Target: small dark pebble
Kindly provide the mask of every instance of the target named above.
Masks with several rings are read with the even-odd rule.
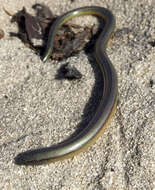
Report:
[[[150,41],[149,44],[153,47],[155,47],[155,41]]]
[[[154,83],[152,79],[151,78],[149,83],[151,88],[152,88]]]
[[[4,32],[1,28],[0,30],[0,38],[1,40],[4,36]]]
[[[8,96],[6,95],[3,96],[5,97],[3,98],[8,99]]]
[[[70,66],[68,63],[60,67],[59,71],[58,69],[58,74],[56,75],[56,79],[61,80],[59,79],[64,79],[73,80],[82,78],[82,74],[73,66]]]

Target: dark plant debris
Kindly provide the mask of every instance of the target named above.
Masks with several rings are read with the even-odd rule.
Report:
[[[58,71],[58,74],[56,75],[56,79],[60,80],[62,79],[66,79],[71,80],[78,79],[82,78],[82,74],[73,66],[69,65],[69,63],[65,63],[67,64],[62,65]]]
[[[1,40],[4,36],[4,32],[1,28],[0,30],[0,38]]]
[[[53,15],[52,11],[45,5],[43,4],[36,4],[32,7],[35,11],[35,16],[33,16],[27,12],[25,7],[20,11],[18,12],[12,17],[11,22],[16,22],[18,25],[18,33],[11,33],[11,36],[15,36],[19,38],[29,47],[35,50],[37,54],[43,55],[42,54],[43,52],[48,38],[49,30],[51,26],[58,16],[57,15]],[[90,39],[92,37],[93,31],[92,33],[92,28],[87,27],[83,27],[75,24],[67,23],[62,26],[59,30],[57,34],[55,39],[53,52],[51,58],[55,60],[61,60],[65,58],[69,57],[77,53],[84,48],[86,44]]]

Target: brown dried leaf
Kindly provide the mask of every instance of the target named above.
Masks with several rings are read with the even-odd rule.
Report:
[[[42,46],[42,40],[46,43],[48,36],[49,30],[51,26],[57,17],[53,15],[49,8],[47,6],[39,4],[34,4],[33,8],[36,12],[36,16],[33,16],[28,13],[27,12],[25,8],[24,8],[15,15],[13,16],[11,21],[13,22],[17,22],[19,30],[18,34],[14,34],[14,36],[18,36],[24,43],[29,44],[30,44],[31,48],[36,48],[36,51],[38,51],[38,45],[40,46],[39,51],[42,51],[43,47]],[[81,25],[76,25],[71,23],[67,23],[62,26],[58,31],[54,44],[54,48],[52,56],[52,59],[61,60],[61,59],[66,58],[74,54],[79,52],[80,50],[84,48],[85,45],[92,36],[92,33],[91,28],[85,27],[79,26]],[[41,44],[40,42],[41,39]]]

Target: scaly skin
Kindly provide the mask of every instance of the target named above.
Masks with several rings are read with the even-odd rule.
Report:
[[[52,26],[49,33],[49,37],[46,48],[44,54],[42,58],[43,62],[44,62],[49,58],[52,53],[54,41],[56,34],[58,30],[64,23],[73,18],[78,16],[87,15],[93,15],[102,18],[105,22],[105,26],[96,43],[95,48],[95,54],[96,62],[100,67],[102,73],[103,81],[103,86],[104,86],[101,99],[98,107],[94,116],[87,126],[78,134],[72,138],[65,141],[54,146],[37,149],[21,153],[15,158],[15,162],[20,165],[24,164],[25,165],[35,165],[48,163],[57,161],[72,157],[80,152],[84,151],[97,140],[98,137],[101,136],[110,120],[114,114],[116,110],[117,102],[117,96],[118,92],[117,87],[117,76],[115,70],[106,53],[106,47],[109,40],[114,30],[115,26],[115,21],[114,17],[110,11],[102,7],[90,6],[92,7],[84,7],[73,10],[66,13],[58,18]]]

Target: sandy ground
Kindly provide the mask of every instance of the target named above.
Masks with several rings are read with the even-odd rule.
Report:
[[[31,0],[0,0],[0,28],[4,30],[5,34],[4,38],[0,40],[0,149],[0,189],[7,190],[70,190],[127,190],[155,190],[155,84],[155,67],[154,63],[155,57],[155,14],[152,9],[155,8],[155,1],[147,0],[120,0],[116,1],[112,0],[75,0],[72,4],[70,0],[47,0],[43,1]],[[8,33],[17,31],[17,24],[10,24],[10,17],[3,11],[3,7],[14,13],[21,9],[24,5],[30,13],[34,13],[31,8],[33,4],[43,2],[49,6],[55,14],[61,14],[67,11],[81,6],[92,5],[104,6],[110,9],[116,17],[117,24],[115,34],[108,48],[108,54],[118,73],[119,102],[115,116],[103,136],[99,138],[97,142],[86,151],[71,159],[46,165],[38,166],[18,166],[14,164],[14,157],[21,152],[33,148],[46,146],[63,141],[73,133],[81,122],[86,125],[95,112],[102,85],[100,78],[100,74],[98,69],[84,52],[65,61],[53,64],[50,60],[44,65],[40,59],[33,51],[26,47],[19,39],[10,37]],[[79,81],[56,80],[55,76],[58,70],[66,61],[71,63],[82,73],[83,77]],[[81,17],[75,22],[91,25],[95,22],[91,17]]]

